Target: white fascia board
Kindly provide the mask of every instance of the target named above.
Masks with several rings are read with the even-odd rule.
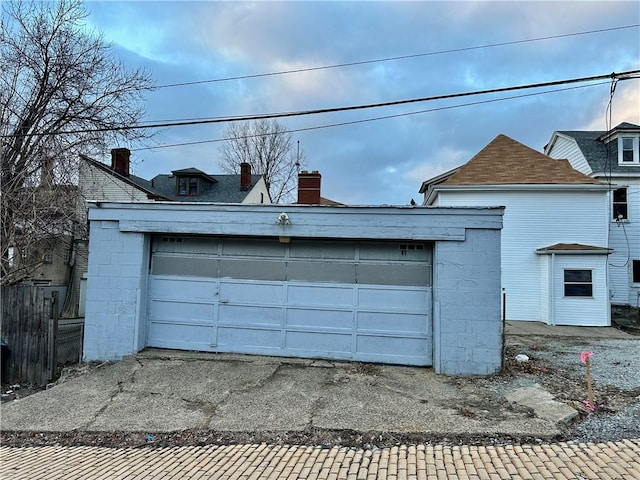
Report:
[[[450,185],[434,187],[431,194],[441,191],[498,191],[549,190],[563,190],[596,191],[600,190],[605,191],[609,189],[609,185],[605,184],[600,185],[596,184],[495,184],[491,185]]]
[[[623,172],[615,171],[617,172],[611,172],[611,174],[607,172],[599,172],[591,174],[592,177],[597,178],[609,178],[613,179],[618,178],[640,178],[640,165],[626,165],[625,167],[637,168],[637,171]]]
[[[614,249],[607,248],[607,249],[604,248],[600,250],[593,250],[589,249],[581,250],[574,250],[542,249],[538,249],[534,252],[539,255],[550,255],[554,254],[559,255],[609,255],[613,253]]]
[[[550,152],[553,148],[558,139],[561,138],[573,142],[577,147],[577,143],[574,137],[564,134],[558,131],[554,131],[552,135],[551,139],[548,144],[543,147],[543,153],[548,156],[548,152]]]

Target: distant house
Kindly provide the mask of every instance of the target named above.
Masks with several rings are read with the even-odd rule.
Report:
[[[130,174],[130,152],[126,148],[113,149],[110,166],[85,156],[82,157],[79,185],[83,194],[83,200],[130,201],[166,201],[256,204],[270,204],[271,200],[263,175],[252,174],[250,165],[245,163],[241,164],[241,173],[230,175],[209,174],[195,168],[175,170],[168,174],[160,174],[149,180]]]
[[[477,206],[505,206],[501,245],[502,286],[506,294],[506,319],[537,321],[560,325],[610,325],[610,307],[607,281],[608,229],[607,185],[573,169],[567,161],[554,160],[504,135],[499,135],[464,165],[422,183],[420,193],[424,193],[424,205],[444,207]],[[459,265],[470,272],[481,267],[482,259],[478,258],[478,264]]]
[[[573,168],[608,185],[608,212],[609,246],[615,250],[609,258],[609,292],[612,304],[637,306],[640,302],[640,126],[624,122],[609,131],[555,131],[543,152],[553,158],[567,158]]]

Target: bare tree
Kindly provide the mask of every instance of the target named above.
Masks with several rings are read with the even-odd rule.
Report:
[[[305,156],[293,142],[291,134],[280,124],[275,120],[262,119],[256,121],[230,124],[225,133],[225,142],[220,146],[221,157],[219,164],[223,171],[227,173],[240,173],[240,163],[250,163],[253,173],[264,175],[271,198],[274,203],[281,203],[293,200],[293,194],[297,185],[297,172],[306,162]]]
[[[112,45],[105,42],[101,36],[87,29],[83,23],[87,13],[80,0],[60,0],[56,2],[25,2],[17,1],[3,2],[0,29],[0,88],[1,221],[0,248],[2,284],[16,283],[28,278],[42,262],[41,250],[50,249],[52,239],[73,238],[83,226],[76,219],[78,154],[102,155],[108,147],[142,138],[145,134],[135,130],[121,130],[138,122],[144,113],[142,93],[152,87],[150,76],[142,70],[129,70],[113,56]]]

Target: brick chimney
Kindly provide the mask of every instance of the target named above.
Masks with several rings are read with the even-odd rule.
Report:
[[[306,171],[301,171],[298,176],[298,199],[297,203],[302,204],[320,204],[321,182],[321,174],[316,170],[310,172]]]
[[[126,177],[128,177],[130,173],[129,171],[130,167],[130,150],[126,148],[116,148],[111,150],[111,168],[116,172]]]
[[[240,188],[244,191],[250,188],[252,183],[251,178],[251,164],[244,162],[240,164],[241,173],[240,174]]]

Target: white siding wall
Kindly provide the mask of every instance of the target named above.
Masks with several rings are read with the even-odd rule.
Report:
[[[556,255],[554,262],[554,324],[561,325],[606,326],[610,325],[610,308],[607,300],[606,275],[606,256],[598,255],[580,256],[576,255]],[[593,297],[564,297],[564,269],[583,269],[592,271]]]
[[[587,175],[592,175],[592,170],[581,151],[576,144],[575,140],[567,138],[563,136],[558,136],[551,150],[545,153],[552,158],[557,159],[568,159],[572,167],[576,170]]]
[[[507,295],[507,318],[511,320],[547,321],[547,313],[543,311],[541,295],[542,287],[542,260],[534,250],[558,243],[578,243],[599,246],[607,246],[608,208],[605,191],[573,191],[537,190],[531,191],[460,192],[444,191],[439,193],[439,206],[506,206],[502,236],[502,285]]]
[[[93,200],[104,201],[148,201],[147,195],[138,189],[108,174],[86,162],[82,162],[80,170],[79,184],[85,201]]]
[[[627,186],[628,220],[623,222],[610,221],[610,248],[614,248],[614,252],[609,258],[610,286],[611,300],[613,304],[623,304],[637,305],[640,288],[640,283],[632,284],[632,260],[640,260],[640,179],[626,178],[613,178],[612,182],[616,188]],[[612,202],[610,193],[609,200],[609,219],[612,219]]]
[[[242,203],[247,204],[270,204],[268,190],[265,182],[263,177],[258,182],[247,195]]]

